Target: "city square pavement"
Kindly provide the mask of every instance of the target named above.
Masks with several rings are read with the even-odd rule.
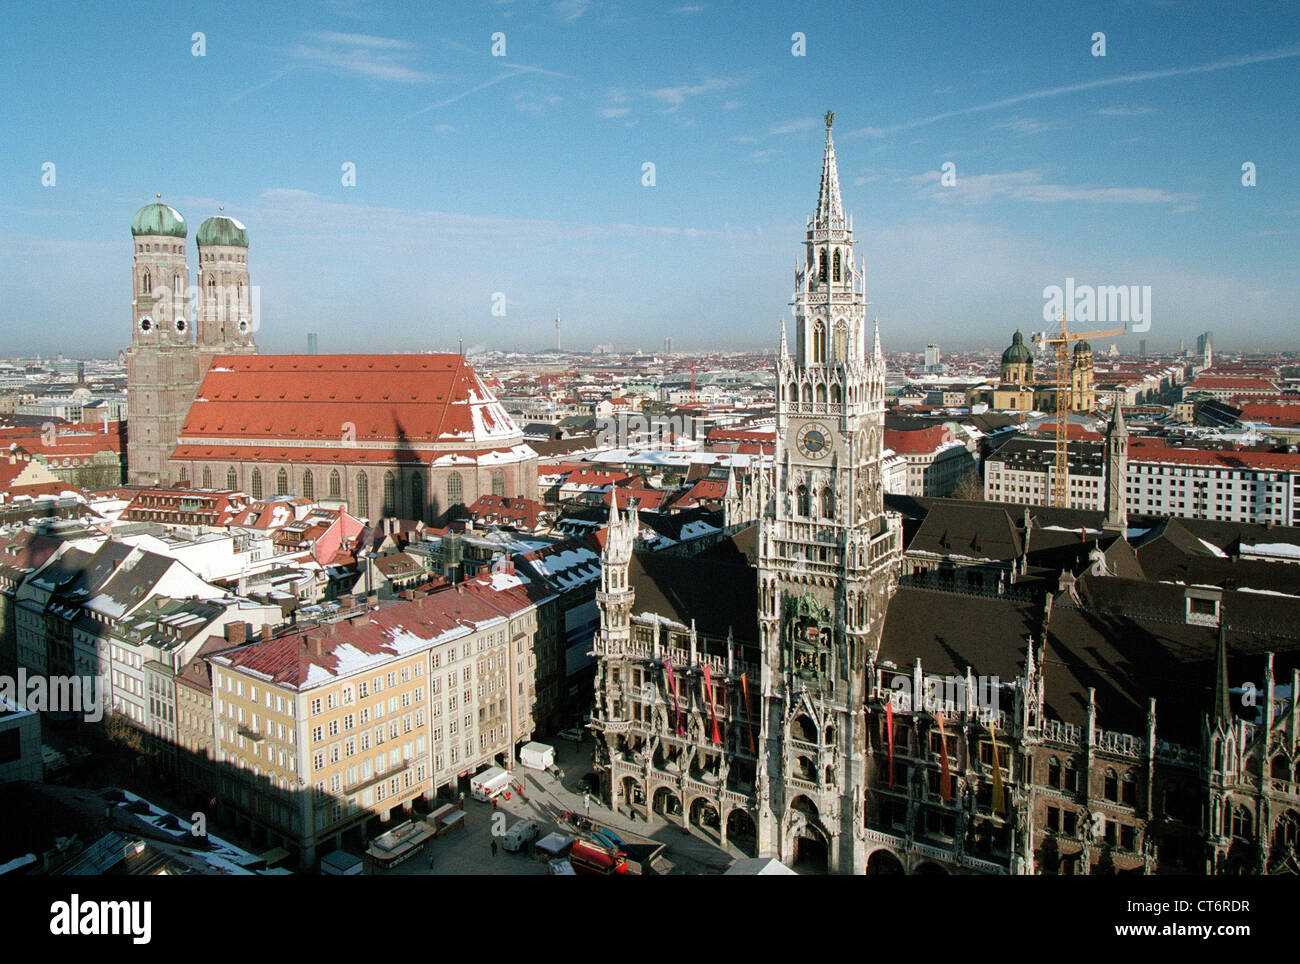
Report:
[[[392,869],[375,873],[399,875],[548,875],[547,861],[529,856],[528,852],[507,853],[498,845],[495,856],[491,850],[494,806],[466,796],[464,826],[428,843],[421,854]],[[562,783],[550,774],[517,766],[511,774],[524,788],[523,797],[511,787],[510,799],[498,798],[495,812],[504,813],[506,829],[521,817],[536,821],[541,827],[538,839],[553,831],[572,834],[558,819],[563,812],[585,814],[580,780],[591,771],[592,742],[589,737],[580,744],[555,739],[556,763],[565,773]],[[720,874],[744,854],[734,847],[722,848],[695,829],[686,834],[678,822],[669,822],[655,813],[648,822],[642,819],[630,820],[626,813],[613,813],[593,795],[590,799],[590,819],[617,831],[648,838],[665,845],[645,874]]]

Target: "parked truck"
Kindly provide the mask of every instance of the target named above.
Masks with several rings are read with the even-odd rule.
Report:
[[[471,795],[476,799],[482,801],[489,801],[509,788],[511,780],[510,772],[500,767],[494,766],[472,777],[471,782]]]

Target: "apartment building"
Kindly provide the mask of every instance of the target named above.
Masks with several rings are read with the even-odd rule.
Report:
[[[1135,515],[1164,516],[1290,526],[1300,521],[1300,454],[1172,447],[1160,439],[1134,438],[1128,451],[1125,479],[1127,511]],[[1053,441],[1014,438],[986,462],[984,492],[986,501],[1044,505],[1050,499],[1054,469]],[[1074,440],[1069,445],[1068,508],[1100,510],[1104,508],[1104,444]]]
[[[884,446],[905,462],[907,467],[907,480],[906,495],[943,497],[950,494],[961,479],[977,467],[969,448],[946,426],[934,426],[929,428],[909,431],[884,430]]]
[[[431,800],[440,790],[464,791],[472,774],[493,763],[513,764],[515,746],[528,740],[559,699],[561,642],[556,594],[515,574],[508,562],[498,570],[434,593],[364,606],[335,621],[264,638],[211,656],[213,708],[213,751],[219,795],[257,835],[295,850],[305,867],[348,834],[364,838],[371,817],[385,823],[394,811],[409,811],[417,799]]]

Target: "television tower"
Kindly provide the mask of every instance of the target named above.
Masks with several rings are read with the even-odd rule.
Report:
[[[560,314],[557,309],[555,321],[556,335],[556,350],[558,353],[561,349],[561,323]]]

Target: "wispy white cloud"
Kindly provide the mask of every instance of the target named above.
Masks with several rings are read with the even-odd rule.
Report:
[[[291,60],[300,65],[311,66],[382,81],[411,84],[420,84],[440,79],[439,75],[427,72],[411,65],[418,50],[413,43],[403,40],[369,35],[332,32],[315,32],[306,36],[303,41],[291,46],[288,51]]]
[[[557,16],[569,22],[574,22],[581,18],[592,6],[591,0],[557,0],[554,4],[554,10]]]
[[[449,105],[478,92],[515,77],[525,74],[535,74],[571,80],[569,76],[556,71],[528,65],[518,64],[511,64],[506,72],[498,75],[484,82],[421,108],[408,115],[406,120]]]
[[[958,170],[954,185],[947,187],[940,185],[940,171],[934,170],[907,178],[908,182],[935,200],[980,204],[1002,199],[1035,203],[1081,202],[1111,204],[1186,204],[1197,199],[1196,195],[1170,192],[1160,188],[1140,187],[1101,187],[1066,185],[1045,182],[1041,170],[1027,170],[986,174],[963,174]]]
[[[1143,107],[1133,108],[1121,106],[1115,106],[1100,109],[1095,112],[1098,116],[1126,117],[1133,116],[1141,116],[1150,114],[1155,112],[1155,109],[1150,107]]]
[[[769,130],[769,134],[774,135],[783,135],[811,129],[815,128],[821,121],[815,117],[807,117],[774,126]]]
[[[624,107],[612,107],[610,108],[604,108],[600,110],[600,116],[611,119],[625,117],[630,113],[630,108]]]
[[[1300,57],[1300,44],[1274,50],[1225,58],[1204,64],[1130,73],[1078,83],[1033,91],[977,105],[915,119],[883,127],[865,127],[850,133],[879,136],[931,124],[951,118],[1000,109],[1030,101],[1118,85],[1126,85],[1190,75],[1233,69],[1263,63]]]
[[[735,79],[720,77],[713,77],[696,84],[687,84],[656,88],[648,92],[649,97],[667,106],[667,112],[675,111],[683,105],[688,98],[715,92],[737,86],[739,82]]]

